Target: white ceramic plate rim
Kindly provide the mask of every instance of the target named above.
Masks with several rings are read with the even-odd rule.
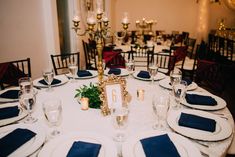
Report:
[[[133,73],[133,77],[137,79],[147,81],[151,81],[151,78],[147,79],[149,78],[142,78],[137,76],[140,71],[136,71]],[[156,76],[154,78],[155,81],[163,79],[167,76],[166,75],[160,72],[158,72]]]
[[[121,73],[118,75],[115,76],[128,76],[129,74],[128,70],[123,68],[117,68],[121,70]],[[108,73],[110,69],[106,69],[105,71],[104,69],[104,75],[109,76],[107,75],[111,75],[109,74]]]
[[[170,111],[168,115],[167,122],[172,129],[177,132],[181,134],[190,138],[205,141],[216,141],[223,140],[229,137],[232,133],[232,128],[228,122],[225,119],[221,118],[217,115],[203,111],[198,110],[194,110],[184,109],[186,110],[178,111]],[[178,122],[181,112],[182,112],[199,116],[208,118],[213,119],[216,121],[216,131],[212,133],[207,131],[180,126],[179,127]]]
[[[195,94],[199,95],[210,96],[216,100],[217,104],[217,105],[214,106],[200,105],[199,104],[195,105],[187,103],[186,99],[185,98],[182,102],[182,104],[188,107],[197,109],[211,111],[215,110],[219,110],[225,108],[227,104],[226,103],[223,99],[217,96],[210,93],[206,93],[192,91],[190,92],[186,92],[189,94]]]
[[[172,87],[169,83],[170,83],[170,78],[168,77],[164,79],[159,81],[159,85],[167,89],[170,89],[171,91]],[[193,90],[194,90],[199,86],[194,82],[191,83],[193,84],[190,84],[187,88],[188,91]]]
[[[20,111],[18,116],[6,119],[4,119],[0,120],[0,126],[4,126],[18,121],[22,119],[28,115],[28,112],[24,109],[20,107],[19,106]],[[18,106],[18,103],[8,103],[0,105],[0,109],[1,108],[9,107]]]
[[[62,85],[68,82],[69,81],[67,77],[64,75],[56,75],[54,78],[61,80],[61,83],[54,85],[51,86],[54,87]],[[42,77],[37,79],[36,78],[33,82],[33,85],[37,87],[46,88],[49,86],[45,85],[44,85],[38,82],[43,79]]]
[[[70,147],[69,148],[68,150],[58,150],[59,146],[64,144],[68,142],[72,143],[71,144],[75,141],[79,141],[80,138],[82,142],[83,141],[88,141],[88,142],[92,140],[99,141],[99,142],[102,146],[100,150],[101,151],[105,153],[104,156],[100,156],[99,154],[99,157],[116,157],[117,155],[116,145],[114,143],[111,139],[109,139],[106,137],[99,134],[87,132],[82,132],[80,131],[76,132],[71,132],[67,134],[64,134],[50,141],[44,146],[40,152],[39,151],[38,157],[46,157],[44,156],[51,157],[55,157],[51,155],[56,151],[56,154],[59,154],[64,155],[62,154],[69,151]],[[60,156],[55,156],[58,157]],[[61,151],[62,153],[60,153]]]
[[[190,141],[186,138],[182,136],[175,133],[162,131],[145,131],[147,132],[142,132],[131,137],[126,140],[128,141],[125,141],[122,147],[122,149],[123,157],[136,157],[140,157],[138,155],[145,154],[144,153],[143,149],[137,151],[141,151],[142,153],[139,152],[139,154],[136,156],[135,156],[135,152],[138,147],[139,147],[143,148],[141,146],[140,139],[142,139],[155,136],[166,134],[168,134],[169,137],[176,147],[179,153],[184,154],[181,152],[183,152],[182,150],[186,151],[186,152],[189,156],[187,157],[200,157],[201,155],[199,149]],[[136,147],[137,147],[137,148],[133,148]],[[134,151],[131,151],[132,150]]]
[[[87,79],[96,77],[98,74],[96,70],[86,70],[88,71],[93,75],[91,76],[80,77],[76,75],[75,78],[76,79]],[[68,74],[65,75],[68,76],[70,78],[74,77],[70,74],[72,73],[68,73]]]
[[[41,147],[45,140],[46,136],[45,132],[40,125],[36,124],[14,124],[16,125],[11,125],[4,127],[0,128],[0,135],[2,137],[7,133],[9,133],[14,130],[18,128],[23,128],[28,129],[36,133],[36,136],[34,137],[29,141],[20,147],[8,156],[11,157],[28,156],[35,152],[35,151]],[[1,134],[5,134],[3,135],[1,135]]]

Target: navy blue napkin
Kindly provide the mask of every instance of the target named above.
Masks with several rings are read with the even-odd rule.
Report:
[[[121,73],[121,69],[116,68],[112,68],[108,71],[108,75],[109,74],[119,75]]]
[[[0,120],[14,117],[18,116],[20,109],[19,111],[18,106],[12,106],[14,107],[10,107],[0,108]]]
[[[92,76],[92,75],[89,71],[85,70],[79,70],[77,73],[78,76],[81,77]]]
[[[24,144],[36,135],[37,134],[27,129],[23,129],[19,128],[13,131],[0,139],[0,155],[1,157],[5,157],[9,155],[22,145]]]
[[[186,94],[185,98],[186,98],[187,103],[194,105],[202,105],[213,106],[217,105],[217,101],[213,98],[210,96],[206,96],[194,94]]]
[[[137,75],[137,77],[144,78],[150,79],[149,78],[151,77],[148,71],[140,71]]]
[[[80,141],[76,141],[78,142],[74,142],[68,153],[66,157],[96,157],[100,154],[99,153],[101,146],[100,144],[91,143]]]
[[[216,121],[212,119],[207,118],[195,115],[184,113],[182,111],[180,118],[178,122],[179,126],[183,126],[196,129],[212,132],[214,132],[216,128]]]
[[[56,79],[54,78],[51,84],[52,85],[56,85],[61,83],[61,80]],[[44,85],[48,85],[46,81],[43,79],[38,82]]]
[[[7,91],[1,94],[0,97],[1,98],[14,99],[18,99],[18,95],[20,94],[18,94],[20,90],[7,90]]]
[[[188,86],[191,84],[192,84],[192,80],[185,78],[184,77],[183,81],[186,81]]]
[[[146,157],[180,157],[180,156],[176,148],[173,143],[170,139],[168,135],[166,134],[161,135],[147,138],[145,139],[141,139],[140,141],[144,150]]]

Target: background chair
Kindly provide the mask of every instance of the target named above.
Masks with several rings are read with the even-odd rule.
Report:
[[[149,67],[150,63],[156,63],[158,66],[158,71],[163,73],[169,75],[170,71],[174,69],[176,58],[176,56],[170,54],[156,53],[148,53],[147,62],[147,67]]]
[[[25,59],[13,61],[8,62],[0,63],[0,83],[1,89],[4,89],[11,86],[18,86],[18,82],[19,78],[29,76],[27,77],[31,77],[31,71],[30,58],[26,58],[28,59]]]
[[[89,70],[97,70],[97,53],[95,45],[94,44],[96,43],[88,43],[84,41],[82,41],[83,43],[84,52],[85,56],[86,69]]]
[[[76,63],[78,66],[78,70],[79,68],[79,64],[80,62],[79,57],[80,59],[79,54],[79,52],[75,53],[65,54],[55,55],[51,55],[51,58],[54,70],[56,75],[68,73],[69,72],[68,68],[68,64],[71,63]]]

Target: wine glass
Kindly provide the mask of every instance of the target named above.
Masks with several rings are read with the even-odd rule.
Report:
[[[174,82],[180,82],[182,79],[182,72],[177,68],[173,69],[170,73],[170,85],[172,86]]]
[[[170,101],[169,96],[170,95],[167,94],[163,95],[154,95],[152,100],[152,104],[153,110],[156,116],[157,120],[155,124],[153,125],[153,129],[164,130],[166,129],[166,119]]]
[[[180,108],[180,104],[183,98],[183,96],[184,98],[186,93],[187,87],[187,82],[183,80],[182,80],[178,82],[174,82],[173,85],[173,89],[172,89],[173,91],[173,95],[176,103],[175,104],[173,107],[173,108],[178,109]]]
[[[32,113],[35,107],[36,99],[36,97],[34,92],[31,88],[31,90],[24,91],[20,91],[19,94],[19,102],[22,107],[26,110],[27,110],[28,114],[28,115],[24,122],[26,123],[30,123],[31,124],[37,121],[37,118],[32,117]]]
[[[130,59],[126,62],[126,67],[128,71],[128,76],[130,79],[131,74],[134,69],[134,60]]]
[[[54,78],[54,73],[53,69],[49,68],[50,69],[45,69],[43,72],[43,77],[45,81],[48,85],[48,90],[46,91],[52,91],[51,84]]]
[[[27,91],[29,91],[33,89],[33,84],[30,77],[23,77],[19,79],[18,82],[20,89],[22,92]]]
[[[78,68],[77,64],[73,63],[70,63],[69,65],[68,63],[68,67],[70,72],[72,76],[72,80],[70,81],[73,83],[77,81],[75,79]]]
[[[152,63],[151,62],[149,66],[149,70],[151,77],[151,83],[153,86],[154,82],[154,79],[157,74],[158,70],[158,66],[153,62]]]
[[[53,131],[49,134],[53,137],[61,133],[59,132],[61,131],[57,130],[57,126],[60,124],[62,117],[62,110],[61,101],[58,99],[48,99],[50,100],[46,100],[43,104],[43,109],[44,115],[46,119],[49,124],[53,129]]]
[[[123,142],[125,139],[125,135],[123,131],[127,126],[128,121],[128,117],[129,111],[126,107],[120,107],[116,108],[113,108],[113,110],[112,114],[113,118],[114,128],[117,129],[117,132],[114,137],[114,140],[118,142]]]

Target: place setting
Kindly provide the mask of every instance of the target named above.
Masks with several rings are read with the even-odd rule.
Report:
[[[54,76],[54,72],[53,69],[49,69],[51,68],[44,70],[42,74],[44,76],[34,80],[33,82],[33,86],[35,86],[35,87],[40,89],[41,88],[47,88],[47,91],[52,91],[52,87],[55,87],[60,86],[68,82],[70,80],[64,75],[58,75]]]

